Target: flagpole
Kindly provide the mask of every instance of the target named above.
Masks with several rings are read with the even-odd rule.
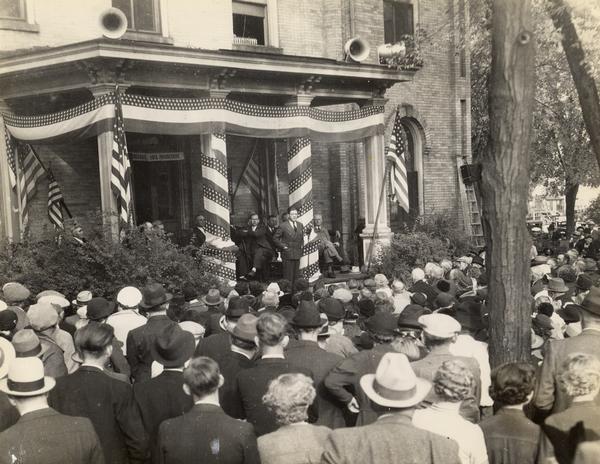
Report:
[[[28,145],[32,152],[34,156],[43,169],[46,174],[47,176],[49,172],[49,171],[45,166],[41,160],[37,153],[34,149],[33,146],[28,144]],[[61,203],[66,212],[71,220],[73,217],[68,207],[65,202],[63,197],[61,201]]]
[[[373,232],[367,255],[367,271],[369,271],[371,266],[372,256],[374,244],[378,226],[378,223],[381,211],[388,175],[389,175],[390,163],[386,160],[384,175],[382,180],[382,184],[380,194],[373,230]]]

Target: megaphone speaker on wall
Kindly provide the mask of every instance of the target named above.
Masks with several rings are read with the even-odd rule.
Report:
[[[118,8],[111,7],[104,11],[99,18],[101,31],[104,36],[108,38],[115,39],[119,38],[127,31],[127,19],[124,13]]]
[[[359,37],[354,37],[345,42],[344,49],[345,55],[351,59],[356,62],[361,62],[365,60],[368,56],[370,51],[370,47],[368,43],[364,40]]]

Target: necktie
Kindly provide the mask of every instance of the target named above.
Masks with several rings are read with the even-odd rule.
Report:
[[[295,233],[297,230],[296,223],[294,220],[293,225],[293,226]]]

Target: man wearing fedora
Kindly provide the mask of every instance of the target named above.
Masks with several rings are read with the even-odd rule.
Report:
[[[409,362],[405,355],[400,353],[386,353],[379,362],[374,373],[366,374],[360,378],[360,387],[372,404],[379,418],[371,424],[360,427],[336,429],[332,432],[325,444],[321,462],[328,464],[370,464],[404,462],[438,464],[457,464],[461,462],[458,456],[458,447],[455,442],[439,435],[415,427],[412,423],[412,416],[416,406],[425,398],[432,386],[427,380],[418,378],[412,370]]]
[[[218,323],[220,327],[220,331],[216,333],[214,329],[212,334],[199,342],[195,352],[195,356],[206,356],[211,358],[221,365],[221,360],[229,353],[231,346],[230,334],[241,316],[250,312],[250,308],[248,300],[241,297],[237,296],[231,298],[224,315],[217,314],[210,318],[218,318]]]
[[[544,358],[540,373],[538,377],[533,401],[536,422],[542,422],[549,414],[561,412],[568,408],[571,404],[571,400],[563,390],[557,387],[560,367],[569,356],[574,353],[581,353],[593,355],[600,358],[600,288],[593,286],[579,308],[581,314],[582,332],[578,335],[561,340],[551,340],[546,344]],[[595,403],[600,405],[600,395],[595,398]]]
[[[391,344],[397,336],[396,332],[397,322],[395,317],[391,313],[379,312],[368,319],[365,326],[374,344],[372,349],[368,349],[355,353],[336,366],[325,378],[324,383],[331,395],[340,403],[345,405],[352,413],[358,413],[356,425],[364,425],[374,422],[377,416],[371,407],[369,399],[365,394],[360,385],[360,380],[363,375],[375,372],[379,362],[386,353],[395,351]]]
[[[254,360],[257,350],[256,340],[257,333],[256,329],[257,317],[252,314],[246,313],[241,316],[229,333],[231,346],[225,355],[221,357],[218,363],[224,380],[223,386],[219,390],[219,395],[220,403],[224,411],[231,417],[243,417],[243,411],[240,399],[237,395],[236,386],[236,379],[239,372],[254,366]]]
[[[291,323],[296,330],[299,339],[290,341],[286,351],[286,358],[294,364],[311,371],[313,375],[314,384],[317,394],[316,398],[318,417],[316,424],[325,426],[332,429],[346,426],[343,412],[344,404],[336,400],[325,387],[324,380],[330,371],[344,359],[342,356],[330,353],[319,347],[318,340],[323,324],[318,310],[314,302],[301,301]]]
[[[142,300],[138,305],[146,312],[148,319],[146,324],[130,331],[128,334],[126,343],[127,359],[131,368],[131,373],[135,382],[139,382],[151,379],[151,367],[153,360],[151,348],[154,344],[156,337],[169,325],[176,324],[166,314],[168,303],[172,298],[171,294],[166,292],[163,286],[158,283],[153,283],[146,286],[142,289]]]
[[[74,373],[58,379],[55,387],[49,395],[49,405],[64,415],[86,417],[90,419],[100,440],[107,462],[118,463],[140,462],[144,459],[147,448],[141,421],[130,409],[131,395],[131,388],[129,384],[107,375],[104,366],[108,362],[112,350],[114,334],[113,328],[106,324],[90,323],[76,332],[75,341],[77,351],[82,360],[82,366]]]
[[[35,357],[17,358],[10,367],[7,378],[0,380],[0,390],[7,395],[11,403],[15,405],[21,416],[17,423],[0,434],[0,462],[7,463],[40,464],[82,463],[89,464],[102,464],[106,463],[98,437],[90,420],[86,418],[65,416],[50,408],[47,401],[48,392],[55,386],[55,379],[44,375],[44,368],[41,360]]]
[[[193,397],[194,407],[182,416],[166,420],[160,426],[156,445],[155,462],[159,464],[191,463],[196,462],[206,464],[256,464],[260,462],[254,430],[251,424],[234,419],[225,414],[219,403],[219,390],[223,383],[223,378],[215,361],[206,357],[198,357],[192,359],[183,372],[185,392]]]
[[[43,363],[45,374],[50,377],[57,378],[68,374],[64,359],[62,350],[54,343],[43,344],[32,329],[22,329],[14,334],[12,341],[16,354],[16,358],[27,357],[38,357]]]
[[[240,398],[243,410],[243,418],[254,425],[257,437],[275,431],[278,427],[275,415],[262,401],[263,395],[267,392],[269,383],[280,375],[286,373],[296,372],[305,374],[312,378],[312,372],[291,363],[284,356],[284,350],[289,342],[286,320],[278,314],[267,314],[260,315],[257,322],[257,334],[255,341],[261,351],[261,358],[255,362],[255,367],[240,371],[236,379],[236,395]]]
[[[180,416],[190,410],[193,405],[192,398],[183,391],[183,372],[184,366],[192,356],[195,348],[195,341],[192,334],[183,330],[177,323],[165,327],[162,332],[158,334],[151,349],[153,358],[164,367],[162,373],[152,379],[134,384],[133,389],[134,408],[141,418],[147,439],[150,444],[155,443],[160,423],[169,418]]]

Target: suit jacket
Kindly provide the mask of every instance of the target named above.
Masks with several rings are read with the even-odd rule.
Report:
[[[198,227],[194,227],[191,231],[189,238],[188,244],[199,248],[204,244],[206,240],[206,236],[204,232],[199,228]]]
[[[161,374],[154,378],[146,381],[134,384],[133,389],[133,400],[136,411],[141,419],[146,436],[150,444],[155,444],[159,426],[164,420],[180,416],[189,411],[193,405],[192,397],[186,394],[183,390],[183,374],[179,371],[164,370]]]
[[[224,357],[228,356],[231,349],[230,335],[226,332],[222,332],[211,335],[208,337],[200,340],[195,350],[194,357],[201,356],[206,356],[211,358],[220,365]]]
[[[545,347],[544,359],[538,377],[533,402],[536,412],[536,422],[541,422],[547,415],[565,410],[570,406],[571,400],[559,386],[557,376],[560,372],[562,364],[570,354],[579,352],[593,355],[600,358],[600,331],[585,329],[580,335],[562,340],[549,340]],[[600,394],[596,399],[596,404],[600,406]]]
[[[74,373],[56,380],[56,386],[49,394],[49,404],[60,413],[70,416],[89,417],[100,440],[107,462],[118,463],[140,462],[145,458],[147,446],[141,423],[131,409],[131,387],[126,383],[111,378],[98,368],[89,366],[82,366]]]
[[[40,338],[40,341],[42,349],[42,353],[38,356],[41,360],[44,366],[45,375],[57,378],[68,374],[67,368],[64,362],[64,355],[62,350],[55,342],[48,338]]]
[[[439,292],[431,286],[426,282],[422,280],[416,282],[409,288],[409,292],[414,293],[421,293],[427,296],[427,301],[426,306],[432,308],[436,298]]]
[[[293,340],[288,346],[286,353],[286,357],[291,363],[311,371],[313,375],[314,384],[317,392],[317,401],[318,419],[316,424],[325,426],[329,428],[335,428],[344,427],[345,423],[343,411],[345,405],[337,400],[325,387],[324,380],[331,370],[343,361],[343,357],[326,351],[320,348],[316,342],[300,340]]]
[[[260,462],[253,428],[251,424],[234,419],[226,415],[219,406],[199,403],[195,405],[190,411],[182,416],[164,421],[159,428],[157,447],[157,452],[153,454],[153,462],[157,464],[184,463],[199,462],[205,464],[256,464]]]
[[[545,460],[554,456],[560,464],[571,464],[579,443],[587,441],[600,441],[600,407],[592,402],[575,402],[568,409],[550,416],[546,419],[542,428],[544,435],[540,449],[540,462],[546,462]]]
[[[221,374],[224,378],[224,384],[219,390],[219,397],[221,406],[227,415],[237,418],[242,417],[244,413],[240,398],[237,396],[236,383],[237,375],[243,370],[248,369],[254,366],[254,361],[239,353],[230,350],[222,356],[218,362]]]
[[[393,414],[388,416],[382,417],[372,424],[363,427],[345,428],[332,431],[326,443],[321,462],[327,464],[402,463],[418,464],[422,463],[433,464],[460,464],[456,442],[431,432],[413,427],[410,416],[402,414]]]
[[[274,432],[264,435],[258,438],[258,448],[262,464],[307,464],[320,463],[324,445],[331,431],[328,427],[318,426],[305,423],[300,423],[280,427],[279,429]]]
[[[292,224],[288,221],[282,223],[275,233],[273,237],[274,242],[278,248],[282,248],[286,247],[288,248],[282,251],[282,259],[291,260],[299,260],[302,255],[302,249],[304,241],[304,227],[300,222],[296,221],[296,231],[294,231]]]
[[[98,437],[89,419],[80,417],[71,417],[63,415],[50,408],[29,412],[22,416],[16,424],[0,434],[0,464],[65,464],[69,463],[94,464],[106,464]]]
[[[150,349],[158,335],[169,325],[175,323],[165,315],[157,315],[149,318],[146,324],[130,331],[127,337],[127,355],[126,357],[131,368],[131,372],[133,379],[137,382],[151,379],[151,365],[153,361],[152,355]]]
[[[274,358],[258,359],[254,367],[243,370],[237,375],[236,382],[236,393],[241,401],[243,412],[243,417],[253,424],[255,429],[256,435],[260,436],[276,430],[277,426],[276,418],[275,414],[264,405],[262,398],[267,391],[270,381],[285,373],[302,373],[312,377],[312,372],[294,365],[286,359]]]
[[[269,232],[266,226],[260,223],[253,232],[251,226],[246,227],[238,231],[238,235],[244,239],[248,252],[257,248],[262,248],[266,249],[270,251],[274,251],[274,248],[271,240],[272,240],[269,236]]]
[[[19,414],[16,408],[11,405],[6,394],[0,391],[0,433],[7,429],[13,425],[17,422],[19,418]]]
[[[333,397],[339,402],[346,405],[351,401],[353,397],[356,397],[360,407],[360,411],[356,423],[357,426],[369,424],[376,420],[377,415],[373,410],[369,399],[360,386],[360,379],[364,374],[375,373],[379,362],[385,353],[395,351],[390,344],[383,344],[381,345],[376,345],[373,349],[361,351],[354,354],[345,359],[339,364],[325,377],[324,384]]]
[[[449,353],[431,353],[421,359],[410,364],[417,376],[423,378],[432,382],[437,371],[444,362],[450,360],[458,360],[464,363],[471,371],[475,380],[475,386],[472,394],[461,402],[460,411],[461,416],[474,423],[479,422],[480,416],[479,408],[481,397],[481,377],[479,365],[476,359],[470,357],[456,356]],[[429,405],[436,401],[436,396],[433,387],[427,396],[423,401],[424,405]]]
[[[514,463],[527,464],[533,464],[537,463],[538,452],[541,435],[541,428],[526,417],[522,410],[502,408],[494,416],[484,419],[479,425],[483,432],[486,444],[489,464],[510,464]]]

